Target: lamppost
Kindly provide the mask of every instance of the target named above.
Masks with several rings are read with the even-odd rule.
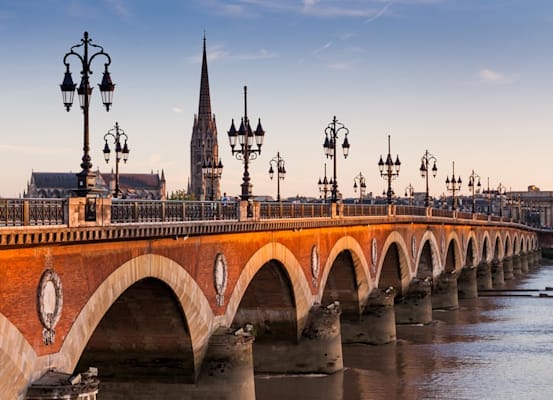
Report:
[[[472,172],[469,178],[468,186],[471,191],[472,195],[472,211],[473,215],[476,211],[475,194],[475,193],[479,193],[481,188],[481,184],[480,177],[478,174],[477,175],[473,169]],[[477,182],[475,181],[478,180]]]
[[[254,133],[251,128],[247,114],[247,86],[244,86],[244,115],[241,119],[241,123],[238,132],[235,127],[234,120],[232,118],[231,126],[228,132],[229,141],[232,153],[238,160],[242,160],[244,165],[243,180],[241,187],[241,199],[246,201],[250,200],[252,193],[252,184],[250,183],[249,164],[249,160],[255,160],[260,153],[265,133],[261,125],[260,118]],[[248,217],[253,216],[253,211],[248,203]],[[253,148],[254,140],[258,148]],[[235,148],[238,142],[239,147]]]
[[[421,159],[421,163],[420,170],[421,175],[426,181],[425,203],[425,207],[430,207],[429,182],[429,166],[430,162],[433,162],[433,165],[431,169],[433,177],[435,178],[437,173],[437,168],[436,164],[437,160],[435,156],[431,154],[426,150]]]
[[[348,157],[350,145],[348,139],[349,130],[341,123],[340,124],[334,115],[332,122],[325,128],[325,139],[323,145],[325,156],[333,160],[333,176],[331,186],[331,199],[333,203],[337,201],[338,188],[337,177],[337,158],[336,149],[338,136],[341,131],[345,134],[342,146],[344,158]]]
[[[387,183],[388,183],[386,195],[387,197],[387,204],[392,204],[392,200],[393,192],[391,185],[391,181],[399,176],[399,174],[401,163],[397,154],[395,162],[392,160],[390,146],[390,135],[388,135],[388,152],[386,162],[383,161],[382,155],[381,155],[378,163],[380,174],[383,179],[387,179]]]
[[[456,209],[456,203],[455,192],[460,190],[462,182],[460,176],[456,180],[454,169],[454,160],[453,162],[453,172],[451,178],[447,177],[446,178],[446,182],[445,180],[447,190],[452,192],[452,210],[455,211]]]
[[[407,196],[410,207],[412,205],[414,197],[414,188],[410,183],[405,189],[405,196],[406,198]]]
[[[104,135],[105,145],[103,150],[105,162],[108,163],[109,162],[111,150],[108,144],[108,137],[112,137],[114,141],[116,157],[115,160],[115,189],[112,197],[118,198],[120,193],[119,180],[119,163],[122,158],[125,164],[127,162],[129,154],[129,149],[127,144],[128,136],[119,126],[117,121],[115,127],[111,129]],[[123,147],[121,147],[121,137],[124,137],[124,143]]]
[[[220,158],[218,162],[214,159],[209,160],[205,160],[202,164],[202,174],[205,180],[209,179],[211,183],[210,200],[212,201],[216,200],[215,188],[214,184],[215,180],[220,179],[222,175],[223,165]]]
[[[331,189],[332,185],[332,179],[331,177],[330,182],[327,177],[326,164],[325,162],[324,167],[324,177],[323,179],[319,178],[318,183],[318,188],[321,195],[323,195],[323,201],[325,204],[327,200],[327,196]]]
[[[505,186],[500,183],[499,184],[497,190],[497,194],[499,198],[499,215],[501,218],[503,214],[502,211],[502,199],[505,194],[506,196],[506,186]]]
[[[62,84],[60,86],[64,105],[67,111],[69,111],[73,103],[74,94],[76,86],[72,79],[68,59],[71,56],[75,56],[80,61],[82,66],[81,75],[81,81],[77,91],[84,118],[83,153],[81,166],[82,170],[77,176],[77,188],[75,192],[78,196],[85,197],[95,187],[96,179],[96,175],[91,171],[92,167],[89,142],[89,99],[92,93],[92,88],[89,83],[89,76],[93,71],[90,69],[91,63],[96,56],[101,55],[105,57],[107,61],[103,64],[105,68],[102,81],[99,85],[102,101],[108,112],[112,103],[114,88],[108,69],[111,62],[110,56],[104,52],[102,47],[93,43],[89,37],[88,32],[84,32],[83,38],[80,44],[72,46],[69,52],[65,54],[63,62],[66,67],[66,70]],[[89,46],[99,50],[89,56]],[[83,46],[83,54],[79,54],[75,50]]]
[[[270,163],[269,174],[271,180],[272,180],[275,172],[273,168],[273,164],[275,165],[277,172],[277,202],[281,202],[280,191],[280,180],[284,180],[286,174],[285,163],[284,159],[281,157],[279,152],[277,152],[277,155],[270,160],[269,165]]]
[[[361,172],[359,174],[354,177],[354,183],[353,187],[355,193],[356,192],[359,187],[359,203],[362,204],[363,202],[363,198],[366,192],[366,183],[365,178]]]

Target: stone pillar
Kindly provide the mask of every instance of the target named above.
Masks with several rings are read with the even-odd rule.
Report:
[[[521,267],[521,259],[520,255],[514,255],[512,256],[513,272],[514,276],[519,276],[522,274]]]
[[[435,278],[433,283],[431,300],[433,309],[454,309],[458,308],[458,295],[457,276],[456,271],[444,271],[436,278]]]
[[[396,331],[394,307],[394,298],[395,290],[392,288],[385,290],[375,288],[371,293],[359,319],[357,320],[346,320],[342,317],[341,326],[342,343],[363,343],[376,345],[389,343],[396,340]]]
[[[494,288],[502,287],[505,283],[504,279],[503,262],[497,258],[494,258],[491,263],[492,284]]]
[[[487,261],[483,261],[478,264],[476,276],[477,276],[477,284],[478,290],[485,290],[492,289],[492,278],[491,267],[490,263],[486,262]]]
[[[503,266],[504,280],[510,280],[514,278],[513,266],[513,262],[512,257],[504,257],[503,262]]]
[[[233,333],[229,330],[221,329],[211,336],[203,362],[198,382],[195,388],[191,387],[193,393],[192,398],[205,398],[251,400],[255,400],[255,391],[252,346],[253,338],[250,334],[239,332]]]
[[[410,284],[405,295],[398,299],[397,298],[394,306],[396,323],[399,324],[429,324],[432,320],[431,281],[417,279],[415,277]]]
[[[461,270],[458,280],[457,285],[458,294],[458,298],[463,299],[473,299],[478,297],[477,274],[477,268],[471,265],[469,266],[464,266]]]
[[[297,343],[284,342],[256,342],[254,350],[255,354],[254,363],[255,372],[274,373],[297,373],[301,374],[314,373],[330,374],[343,369],[343,363],[340,318],[340,304],[336,302],[326,307],[315,305],[309,312],[306,324],[300,339]]]
[[[100,382],[97,376],[97,370],[91,367],[87,372],[75,375],[52,371],[48,371],[28,388],[25,399],[28,400],[50,400],[63,399],[86,400],[96,400]]]
[[[521,272],[525,274],[529,272],[528,258],[528,254],[526,252],[525,254],[521,254],[521,259],[520,257],[521,263]]]

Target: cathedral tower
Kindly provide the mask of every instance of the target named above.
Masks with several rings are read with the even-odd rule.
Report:
[[[215,117],[212,116],[207,65],[206,46],[206,39],[204,33],[203,44],[203,51],[198,115],[194,115],[194,120],[190,147],[191,175],[189,193],[193,195],[196,200],[208,200],[212,198],[212,191],[214,200],[220,199],[220,178],[215,177],[214,179],[204,178],[202,172],[202,165],[206,164],[219,163],[217,132]]]

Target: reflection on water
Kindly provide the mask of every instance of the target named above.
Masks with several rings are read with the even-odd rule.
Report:
[[[434,311],[433,323],[427,326],[398,326],[396,343],[380,346],[358,345],[345,345],[343,350],[345,370],[330,376],[256,377],[256,400],[274,400],[283,398],[343,400],[444,399],[528,399],[537,400],[553,398],[553,297],[523,296],[517,291],[515,296],[497,296],[481,297],[475,300],[460,301],[460,309],[453,311]],[[553,286],[553,266],[543,266],[524,277],[509,282],[513,289],[543,289],[547,286]]]

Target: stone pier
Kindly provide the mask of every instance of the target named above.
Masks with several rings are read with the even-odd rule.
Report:
[[[361,315],[357,318],[342,319],[341,323],[342,343],[363,343],[376,345],[389,343],[396,340],[396,330],[394,306],[394,288],[383,290],[376,287],[371,293]]]
[[[254,368],[256,373],[296,373],[300,374],[315,373],[331,374],[343,369],[343,363],[340,318],[340,304],[336,302],[326,307],[316,305],[310,310],[306,325],[297,344],[286,341],[279,342],[273,340],[269,342],[257,342],[254,349]]]
[[[431,282],[426,280],[415,278],[410,284],[406,294],[402,297],[398,298],[396,297],[394,308],[395,308],[395,318],[397,324],[429,324],[432,320],[432,309]]]
[[[74,375],[53,371],[48,371],[28,388],[26,395],[25,400],[56,400],[61,399],[84,400],[96,400],[100,382],[97,376],[98,372],[95,368],[91,368],[86,372]]]
[[[457,284],[458,298],[463,299],[473,299],[478,297],[477,272],[477,267],[470,265],[472,266],[466,266],[462,268],[459,277]]]
[[[492,284],[492,276],[491,267],[490,263],[486,262],[487,261],[483,261],[478,264],[476,273],[478,290],[485,290],[492,289],[493,285]]]
[[[527,274],[529,271],[528,254],[521,254],[520,261],[521,259],[521,270],[523,274]]]
[[[503,266],[504,280],[510,280],[514,278],[514,273],[513,269],[514,269],[512,257],[505,257],[503,260]]]
[[[497,258],[494,258],[491,263],[491,268],[492,282],[493,288],[499,288],[504,286],[505,284],[503,265],[503,262]]]
[[[435,279],[432,288],[432,293],[431,300],[433,309],[454,309],[458,308],[458,295],[457,276],[456,271],[444,271]]]
[[[513,255],[512,257],[513,269],[513,273],[515,276],[519,276],[522,275],[521,264],[521,259],[520,255]]]

